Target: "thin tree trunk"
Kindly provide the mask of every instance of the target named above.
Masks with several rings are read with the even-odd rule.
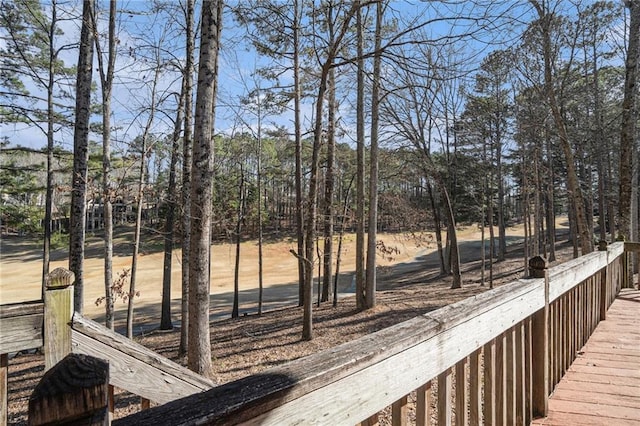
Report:
[[[41,298],[44,298],[46,276],[48,275],[50,267],[50,252],[51,234],[53,189],[54,181],[53,166],[54,134],[54,80],[55,66],[57,57],[54,42],[54,38],[56,33],[57,13],[57,6],[54,1],[51,6],[51,11],[52,15],[48,32],[48,51],[49,55],[48,66],[47,101],[47,171],[46,180],[45,213],[43,222],[44,228],[43,258],[42,287]]]
[[[168,208],[165,220],[164,242],[163,277],[160,330],[167,330],[173,329],[171,314],[171,301],[172,263],[174,240],[175,211],[177,207],[177,201],[174,189],[176,185],[176,170],[179,153],[180,141],[183,119],[183,114],[186,92],[186,84],[184,80],[183,81],[176,119],[174,126],[174,133],[172,139],[172,150],[170,163],[169,178],[167,188],[167,200]]]
[[[365,281],[365,254],[364,250],[365,214],[364,181],[365,158],[364,154],[365,146],[364,119],[365,121],[364,76],[364,61],[363,57],[364,45],[364,23],[362,17],[362,12],[359,8],[357,15],[356,32],[357,30],[357,90],[356,113],[356,149],[357,153],[356,192],[356,252],[355,259],[356,263],[355,268],[356,280],[356,302],[357,308],[361,310],[366,308]]]
[[[159,82],[160,72],[160,64],[158,63],[155,69],[151,95],[149,116],[142,134],[141,139],[142,146],[141,150],[137,200],[137,211],[134,238],[134,246],[133,250],[129,292],[128,291],[127,328],[127,337],[131,339],[133,334],[134,298],[137,294],[136,287],[138,259],[141,233],[142,219],[142,213],[144,197],[144,186],[146,181],[147,171],[146,157],[150,148],[148,141],[155,116],[157,87]]]
[[[341,28],[334,42],[328,49],[326,61],[322,64],[315,108],[314,136],[309,183],[309,192],[307,201],[308,211],[305,242],[305,277],[302,340],[313,340],[312,315],[313,302],[312,298],[313,290],[313,266],[315,251],[315,230],[317,218],[317,204],[319,157],[322,139],[322,116],[325,96],[327,88],[327,78],[338,50],[347,31],[350,27],[350,23],[355,13],[359,8],[359,2],[355,2],[346,13],[341,24]]]
[[[69,269],[75,274],[74,293],[74,310],[80,314],[83,314],[84,290],[84,255],[86,215],[86,187],[88,168],[89,121],[91,113],[91,88],[93,64],[93,30],[92,19],[94,8],[94,0],[83,1],[83,15],[80,41],[79,58],[77,68],[76,96],[74,136],[74,156],[73,165],[70,228]]]
[[[115,25],[117,10],[116,0],[110,0],[108,45],[107,58],[107,65],[105,69],[101,47],[98,39],[95,40],[102,93],[103,144],[102,163],[102,189],[104,236],[104,277],[105,299],[105,324],[107,328],[113,329],[114,325],[113,271],[113,216],[111,180],[111,146],[110,142],[111,134],[111,98],[116,56],[116,30]],[[93,18],[94,30],[97,34],[97,21]]]
[[[263,292],[264,288],[263,263],[263,224],[262,215],[263,209],[262,178],[262,115],[261,102],[259,99],[258,104],[258,117],[257,140],[257,182],[258,204],[257,212],[258,216],[258,281],[259,285],[258,304],[258,315],[262,315],[263,307]]]
[[[305,245],[304,214],[303,188],[302,173],[302,142],[301,119],[301,98],[300,65],[299,61],[300,49],[299,34],[300,36],[301,6],[301,0],[294,0],[293,47],[294,54],[293,58],[294,88],[294,134],[295,140],[295,182],[296,204],[296,222],[297,250],[299,285],[298,305],[303,307],[306,272],[305,273],[306,265],[303,256]]]
[[[194,0],[186,0],[186,64],[183,78],[185,82],[185,114],[183,144],[182,184],[181,195],[183,213],[181,222],[182,232],[181,240],[182,248],[181,318],[179,354],[186,355],[188,348],[189,313],[189,273],[190,245],[191,199],[190,190],[191,184],[192,152],[193,142],[192,138],[193,108],[193,80],[195,44],[194,37]]]
[[[376,53],[374,57],[372,89],[371,112],[370,155],[369,190],[368,238],[367,245],[366,272],[366,307],[370,309],[376,306],[376,291],[377,287],[376,264],[377,232],[378,204],[378,142],[380,102],[381,48],[381,39],[383,12],[383,4],[381,0],[376,3],[376,18],[375,41],[374,50]]]
[[[328,117],[327,140],[327,162],[325,178],[324,217],[324,242],[323,265],[324,273],[320,300],[324,302],[329,300],[332,280],[333,246],[333,238],[334,216],[333,210],[334,186],[335,142],[335,115],[336,107],[335,84],[335,72],[331,70],[328,77]],[[333,34],[329,37],[333,38]]]
[[[462,288],[462,281],[460,265],[459,249],[458,245],[455,218],[451,201],[446,186],[442,180],[439,181],[441,191],[445,202],[445,211],[447,215],[448,228],[447,237],[450,242],[450,262],[453,279],[451,289]]]
[[[333,307],[337,307],[338,291],[338,283],[340,270],[341,258],[342,246],[345,226],[351,189],[355,175],[350,179],[350,180],[345,197],[341,222],[338,245],[336,263],[336,270],[334,280],[333,303]]]
[[[439,207],[436,203],[432,184],[427,177],[427,189],[432,209],[434,221],[434,229],[437,247],[437,251],[440,263],[440,275],[448,275],[450,272],[450,264],[445,261],[445,251],[443,246],[442,231],[442,226]]]
[[[549,129],[545,128],[548,175],[547,178],[547,187],[546,191],[547,197],[547,231],[549,247],[549,254],[548,261],[552,262],[556,260],[556,255],[555,244],[556,240],[555,231],[556,230],[555,223],[554,179],[555,174],[554,170],[550,136]]]
[[[245,201],[244,192],[244,172],[242,164],[240,164],[240,179],[238,197],[238,203],[235,233],[236,245],[235,262],[234,275],[234,294],[232,312],[231,318],[239,318],[239,275],[240,265],[241,243],[241,236],[244,206]]]

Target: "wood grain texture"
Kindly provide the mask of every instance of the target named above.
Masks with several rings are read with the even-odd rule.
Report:
[[[567,425],[579,424],[592,425],[640,425],[640,330],[636,327],[626,325],[631,317],[631,324],[640,316],[640,290],[623,289],[612,305],[607,315],[607,320],[597,326],[592,337],[581,349],[578,356],[560,382],[550,400],[548,417],[534,420],[533,425]]]
[[[71,352],[71,331],[69,324],[73,315],[74,299],[74,290],[72,286],[67,286],[61,285],[46,289],[44,296],[45,309],[44,316],[44,341],[45,371],[49,370]],[[66,283],[67,274],[64,274],[61,279]],[[64,273],[63,269],[60,273]]]
[[[392,404],[392,426],[406,426],[408,423],[408,399],[406,395],[400,399]]]
[[[479,426],[482,422],[482,410],[481,412],[482,396],[481,378],[482,370],[481,366],[480,349],[472,353],[469,358],[469,425],[474,426]]]
[[[38,348],[43,345],[43,326],[44,304],[41,300],[27,303],[4,305],[0,305],[0,347],[3,353],[9,353]]]
[[[418,388],[416,392],[416,426],[427,426],[431,424],[431,382],[428,383]]]
[[[111,384],[158,403],[164,403],[214,387],[213,382],[199,375],[112,331],[95,322],[76,314],[73,318],[71,339],[74,353],[81,353],[94,356],[102,356],[110,361],[111,375]]]
[[[541,331],[548,333],[548,314],[545,310],[545,284],[544,278],[517,281],[365,337],[266,371],[259,375],[249,377],[119,420],[117,424],[157,425],[160,420],[170,420],[172,424],[223,424],[229,422],[252,424],[357,424],[420,387],[507,330],[536,313],[545,312]],[[622,244],[613,244],[606,252],[592,253],[574,262],[572,268],[550,269],[548,282],[557,298],[577,286],[588,277],[584,271],[598,271],[609,260],[614,261],[616,250],[622,254]],[[543,353],[548,362],[548,343],[542,344],[534,338],[531,347],[531,354]],[[532,376],[541,364],[536,362],[531,368]],[[530,389],[539,393],[539,387],[534,384]],[[589,266],[589,259],[599,268]],[[543,367],[545,379],[549,370]]]
[[[440,374],[437,379],[438,386],[437,391],[437,425],[451,426],[452,424],[451,386],[451,371],[448,369]]]
[[[66,424],[85,424],[90,425],[107,424],[108,417],[108,394],[109,366],[106,361],[93,357],[77,354],[70,354],[48,370],[35,388],[29,400],[29,425]]]

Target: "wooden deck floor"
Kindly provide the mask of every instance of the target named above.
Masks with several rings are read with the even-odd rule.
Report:
[[[609,309],[606,321],[601,322],[555,390],[549,401],[549,416],[543,419],[537,419],[531,424],[568,426],[579,425],[633,425],[640,426],[640,290],[624,289]]]

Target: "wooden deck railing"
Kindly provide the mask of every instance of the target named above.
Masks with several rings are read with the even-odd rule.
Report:
[[[163,421],[173,424],[328,424],[375,424],[381,411],[390,405],[393,424],[406,424],[410,400],[418,425],[430,424],[433,418],[441,425],[458,424],[484,424],[489,425],[528,424],[534,416],[542,416],[546,413],[549,394],[599,321],[603,319],[622,282],[622,269],[626,257],[623,243],[616,243],[604,249],[547,270],[544,260],[532,259],[533,273],[543,277],[519,280],[340,346],[289,363],[116,421],[117,425],[150,425]]]
[[[148,405],[150,401],[161,404],[212,388],[215,383],[95,322],[73,312],[73,274],[60,267],[49,274],[44,300],[20,304],[0,305],[0,426],[7,425],[8,378],[8,354],[26,350],[44,348],[46,372],[70,354],[86,355],[109,361],[108,383],[112,399],[114,386],[140,396],[142,406]]]
[[[208,389],[212,384],[174,364],[86,319],[75,317],[68,327],[72,351],[108,359],[110,382],[147,398],[167,403],[113,422],[120,425],[167,424],[375,424],[380,411],[390,406],[393,424],[406,424],[409,406],[414,410],[417,425],[425,425],[436,419],[438,424],[528,424],[533,417],[545,415],[549,395],[607,310],[622,285],[630,285],[623,270],[627,264],[626,251],[640,249],[638,243],[616,243],[604,249],[547,270],[544,259],[534,257],[530,264],[534,278],[519,280],[342,345],[236,381]],[[8,312],[17,308],[1,307],[2,349],[19,347],[5,335],[7,321],[16,321]],[[41,341],[42,331],[33,329],[30,346]],[[177,390],[176,395],[192,394],[173,401],[163,390]],[[44,315],[36,305],[24,309],[30,315]],[[162,389],[163,398],[152,395],[154,389]]]

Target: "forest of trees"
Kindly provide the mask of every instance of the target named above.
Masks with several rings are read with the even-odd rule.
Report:
[[[188,355],[188,367],[202,374],[210,373],[209,306],[211,241],[257,239],[260,250],[265,239],[293,237],[299,272],[299,305],[304,307],[302,339],[313,339],[313,277],[319,263],[322,269],[322,302],[331,301],[339,262],[333,257],[335,238],[344,231],[356,233],[356,299],[359,310],[375,307],[377,232],[430,231],[435,235],[442,274],[451,275],[452,289],[463,286],[456,232],[457,224],[477,224],[489,233],[488,263],[504,260],[507,250],[506,227],[513,222],[525,223],[525,259],[540,254],[555,259],[555,216],[568,215],[575,257],[592,251],[598,240],[639,239],[638,51],[640,40],[640,1],[559,0],[432,2],[373,0],[272,1],[156,0],[145,2],[38,0],[3,0],[0,9],[0,124],[2,131],[0,170],[0,216],[3,229],[43,236],[43,276],[48,273],[51,244],[69,246],[69,268],[76,274],[76,310],[82,311],[84,242],[87,230],[103,232],[106,324],[113,328],[113,236],[121,223],[136,224],[127,294],[135,295],[136,265],[143,225],[163,233],[165,257],[161,328],[170,328],[171,250],[182,247],[182,329],[180,350]],[[133,333],[130,314],[126,334]]]

